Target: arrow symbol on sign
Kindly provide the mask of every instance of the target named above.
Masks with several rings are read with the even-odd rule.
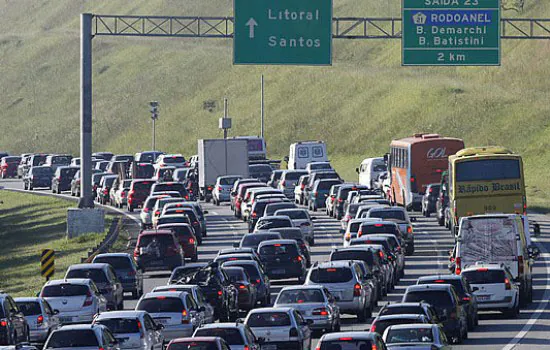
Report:
[[[246,26],[250,27],[249,28],[249,38],[254,38],[255,35],[254,30],[255,32],[255,27],[259,25],[258,24],[252,17],[247,21]]]

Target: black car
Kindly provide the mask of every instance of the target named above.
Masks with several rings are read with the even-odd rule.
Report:
[[[267,205],[273,203],[282,202],[282,199],[266,199],[264,200],[258,200],[253,203],[251,209],[250,214],[247,221],[248,227],[248,232],[252,232],[259,218],[263,216]]]
[[[173,270],[169,279],[168,284],[185,284],[187,279],[188,278],[201,269],[206,267],[209,264],[205,263],[189,263],[182,266],[178,267]]]
[[[348,193],[352,191],[368,190],[368,187],[363,185],[347,184],[343,184],[345,185],[340,186],[337,193],[336,192],[334,207],[334,215],[337,220],[341,220],[345,212],[344,203],[348,197]]]
[[[217,263],[211,263],[196,272],[186,280],[186,284],[193,284],[198,285],[209,303],[214,307],[215,317],[222,321],[234,321],[239,317],[238,291],[232,283],[226,273],[219,267]]]
[[[444,226],[446,217],[445,218],[447,208],[449,207],[449,199],[448,192],[446,189],[446,185],[442,185],[444,186],[440,186],[440,189],[437,201],[436,202],[436,208],[435,210],[437,218],[438,223],[440,226]]]
[[[100,204],[104,204],[105,205],[109,202],[110,196],[110,191],[114,183],[118,176],[114,175],[109,175],[102,177],[99,184],[97,192],[97,200]]]
[[[257,179],[264,183],[267,183],[270,179],[273,170],[270,165],[264,164],[256,164],[252,165],[249,165],[249,177]]]
[[[240,242],[233,245],[236,247],[244,248],[246,247],[250,248],[257,249],[261,242],[269,240],[280,239],[282,238],[280,234],[276,232],[270,232],[267,231],[263,232],[259,232],[251,233],[244,235]]]
[[[275,229],[268,230],[270,231],[279,233],[283,239],[290,239],[296,241],[300,249],[300,253],[305,257],[306,261],[306,266],[308,269],[311,265],[311,256],[310,252],[309,247],[306,243],[302,231],[298,228],[279,228]]]
[[[75,175],[78,171],[80,167],[68,166],[58,166],[55,172],[53,177],[51,186],[52,192],[60,194],[61,192],[71,190],[71,183]]]
[[[284,202],[274,203],[269,203],[265,209],[263,216],[273,216],[277,210],[284,209],[293,209],[297,208],[296,204],[292,202],[288,201],[282,201]]]
[[[261,242],[258,248],[258,253],[266,269],[266,273],[270,279],[281,279],[298,278],[299,283],[304,283],[307,271],[305,258],[301,254],[296,240],[278,239]]]
[[[53,172],[51,168],[47,166],[34,166],[28,169],[27,174],[23,177],[24,185],[24,190],[32,190],[35,188],[51,188],[52,179],[53,175]]]
[[[429,184],[426,188],[425,194],[423,196],[421,201],[422,209],[422,213],[425,217],[429,217],[433,213],[436,211],[436,204],[439,197],[440,188],[440,184]]]
[[[284,170],[276,170],[274,171],[273,171],[268,182],[267,181],[267,185],[274,188],[278,188],[278,185]]]
[[[308,180],[303,189],[304,205],[309,206],[310,193],[312,190],[314,185],[317,180],[326,179],[336,179],[340,180],[340,176],[336,172],[332,170],[333,171],[325,171],[313,172],[309,174]]]
[[[417,280],[417,284],[449,284],[453,286],[459,298],[459,302],[465,309],[468,319],[468,329],[473,330],[478,324],[479,319],[478,316],[478,307],[476,298],[474,296],[470,286],[466,279],[461,275],[434,275],[430,276],[425,276],[421,277]]]
[[[232,267],[228,266],[222,266],[222,270],[226,273],[232,283],[238,291],[238,303],[241,310],[249,311],[255,308],[256,304],[256,289],[255,285],[251,283],[251,279],[250,277],[244,268],[235,266]]]
[[[270,281],[264,270],[262,266],[257,262],[253,260],[246,261],[242,260],[238,260],[234,261],[228,261],[222,264],[222,267],[241,267],[245,269],[249,276],[252,284],[256,285],[257,293],[257,300],[260,305],[265,306],[269,306],[271,302]]]
[[[30,343],[30,329],[23,313],[19,309],[12,297],[7,294],[0,292],[0,345],[15,345],[24,342]]]
[[[379,316],[397,315],[404,314],[415,314],[424,315],[428,320],[430,322],[434,324],[438,324],[439,322],[436,311],[430,304],[423,302],[409,303],[389,303],[383,306],[379,312]]]
[[[181,197],[185,199],[185,200],[189,200],[189,195],[186,188],[184,184],[177,182],[159,182],[161,183],[156,183],[152,185],[151,190],[151,194],[155,192],[161,192],[176,191],[180,193]]]

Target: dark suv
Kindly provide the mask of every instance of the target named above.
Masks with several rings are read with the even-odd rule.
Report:
[[[264,241],[259,244],[258,253],[262,262],[266,268],[266,273],[270,279],[279,279],[298,278],[299,283],[304,283],[307,271],[305,258],[301,254],[296,240],[280,239],[278,240],[274,240]]]
[[[156,270],[167,269],[171,271],[175,268],[184,264],[184,254],[181,246],[174,235],[171,230],[148,230],[140,232],[134,251],[134,258],[137,264],[143,271],[150,270]]]
[[[28,324],[23,313],[19,309],[14,300],[7,294],[0,292],[0,345],[15,345],[22,342],[30,342],[30,332]]]
[[[436,204],[439,197],[440,184],[429,184],[426,188],[425,194],[423,196],[421,201],[422,209],[422,213],[425,217],[429,217],[429,216],[436,211]]]
[[[423,284],[409,286],[402,298],[402,302],[425,302],[431,304],[436,311],[439,320],[447,337],[455,343],[460,343],[467,338],[467,318],[465,309],[460,303],[459,298],[454,287],[449,284]]]
[[[132,213],[135,208],[141,207],[149,195],[151,188],[154,183],[154,180],[133,180],[130,186],[128,194],[127,205],[127,210]]]
[[[57,193],[59,194],[63,191],[67,191],[71,190],[71,183],[75,175],[78,171],[80,167],[68,166],[58,166],[55,171],[52,181],[51,188],[53,193]]]
[[[421,277],[417,280],[417,284],[451,284],[455,289],[459,298],[459,302],[465,309],[468,319],[468,330],[473,330],[478,324],[478,310],[477,301],[472,292],[470,285],[462,275],[434,275],[430,276],[425,276]]]
[[[32,190],[35,188],[51,188],[53,173],[51,168],[47,166],[32,166],[28,171],[24,177],[24,190]]]
[[[351,184],[347,185],[340,186],[336,194],[334,206],[334,216],[337,220],[341,220],[345,212],[344,202],[345,202],[348,196],[348,193],[352,191],[367,190],[368,186]]]

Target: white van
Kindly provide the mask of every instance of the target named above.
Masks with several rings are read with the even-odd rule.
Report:
[[[493,263],[505,265],[510,271],[515,281],[520,282],[520,298],[523,302],[532,300],[532,278],[531,271],[534,258],[530,252],[532,249],[529,245],[530,240],[528,231],[525,231],[524,219],[521,215],[513,214],[489,214],[461,218],[457,238],[455,257],[455,273],[460,274],[462,270],[480,263]]]
[[[308,163],[313,162],[328,162],[328,158],[327,154],[326,145],[323,141],[301,141],[290,145],[289,155],[288,160],[288,169],[290,170],[305,169]]]
[[[383,157],[378,157],[376,158],[367,158],[362,161],[360,167],[355,169],[359,176],[359,184],[367,186],[369,189],[373,189],[375,181],[377,180],[379,175],[387,171],[387,168]]]

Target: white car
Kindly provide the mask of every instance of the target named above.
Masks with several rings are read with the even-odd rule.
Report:
[[[197,304],[200,310],[204,308],[204,310],[200,311],[202,315],[202,320],[205,324],[209,323],[213,323],[215,321],[214,314],[214,309],[211,304],[207,300],[199,286],[195,285],[175,284],[170,284],[162,286],[158,286],[153,289],[153,292],[165,292],[170,291],[185,292],[189,293]]]
[[[110,330],[119,343],[120,347],[124,349],[159,350],[163,350],[164,337],[162,331],[164,327],[162,325],[155,323],[151,316],[146,311],[114,311],[110,312],[102,313],[95,318],[93,322],[94,325],[104,325]]]
[[[519,286],[514,281],[510,272],[504,265],[496,264],[477,264],[464,269],[461,273],[470,285],[477,302],[479,310],[501,310],[507,315],[514,318],[519,315]]]
[[[44,343],[50,333],[60,326],[58,315],[58,311],[54,310],[45,299],[37,297],[24,297],[14,299],[20,311],[24,314],[29,326],[30,334],[30,341],[33,343]]]
[[[156,196],[148,196],[143,205],[142,209],[140,213],[140,218],[141,228],[144,229],[148,228],[152,228],[152,217],[153,209],[157,201],[161,198],[167,197],[169,196],[163,195],[158,195]]]
[[[159,156],[154,164],[155,168],[160,168],[170,166],[178,168],[179,167],[184,167],[188,165],[183,155],[179,154],[164,154]]]
[[[190,295],[186,292],[156,292],[152,293],[148,293],[141,298],[138,302],[135,310],[147,311],[156,322],[162,324],[164,327],[163,333],[166,341],[178,338],[191,336],[193,332],[201,323],[198,307]]]
[[[91,323],[96,314],[107,311],[107,300],[99,291],[94,283],[91,279],[66,279],[62,280],[52,280],[47,282],[42,288],[40,296],[46,300],[54,310],[59,310],[58,318],[61,324],[82,323]]]
[[[119,350],[120,348],[119,344],[109,329],[102,325],[80,324],[82,325],[74,325],[64,326],[52,333],[44,345],[44,349],[69,349],[92,350],[102,349],[107,350]]]
[[[256,338],[263,338],[264,342],[261,349],[269,349],[271,345],[275,345],[275,349],[311,349],[311,331],[309,326],[313,321],[306,321],[296,309],[288,307],[274,307],[270,308],[260,308],[251,310],[245,320],[245,325],[249,326]]]
[[[276,216],[288,216],[291,220],[294,226],[300,229],[304,237],[312,247],[315,244],[313,219],[316,218],[310,216],[308,211],[304,209],[279,209],[273,214]]]
[[[234,183],[238,180],[242,178],[242,176],[236,175],[228,175],[224,176],[217,177],[216,183],[212,191],[213,203],[219,206],[221,202],[228,202],[231,200],[230,196]]]

